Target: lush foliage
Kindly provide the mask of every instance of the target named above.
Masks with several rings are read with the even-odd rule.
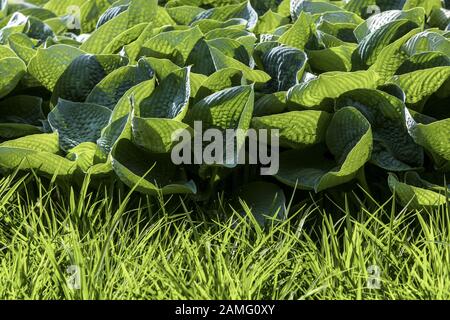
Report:
[[[189,194],[196,199],[206,199],[242,169],[219,166],[195,165],[174,166],[169,157],[174,144],[170,135],[179,129],[190,129],[194,121],[203,121],[205,129],[279,129],[282,149],[280,172],[268,182],[254,182],[262,179],[249,170],[248,186],[243,186],[243,197],[261,208],[276,207],[285,200],[282,188],[292,187],[318,193],[358,181],[365,188],[395,191],[402,204],[418,208],[441,206],[447,201],[448,193],[442,186],[450,169],[450,44],[448,0],[404,0],[386,1],[364,0],[337,1],[217,0],[153,0],[33,0],[17,2],[2,0],[0,4],[0,138],[0,166],[3,171],[22,169],[63,180],[80,181],[87,174],[97,181],[119,179],[143,194]]]

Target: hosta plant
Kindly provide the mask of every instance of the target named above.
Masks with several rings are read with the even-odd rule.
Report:
[[[283,190],[294,188],[319,193],[336,191],[358,183],[368,190],[390,190],[402,204],[418,208],[438,206],[449,200],[444,178],[450,169],[450,10],[448,0],[404,0],[386,1],[364,0],[335,1],[319,0],[117,0],[36,0],[20,1],[0,0],[0,171],[31,170],[39,174],[74,183],[87,174],[97,181],[121,181],[138,192],[150,194],[187,194],[195,200],[204,200],[214,193],[230,186],[255,207],[282,207],[285,201]],[[262,177],[248,165],[174,164],[170,156],[175,144],[171,136],[181,130],[194,132],[194,122],[201,122],[204,129],[278,130],[280,167],[274,177]]]

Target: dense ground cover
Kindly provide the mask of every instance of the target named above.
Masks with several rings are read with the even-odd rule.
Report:
[[[20,1],[0,0],[0,173],[3,178],[0,188],[1,295],[8,298],[448,298],[449,253],[448,176],[450,165],[450,2],[437,0],[351,1],[251,0],[38,0]],[[279,170],[272,176],[261,176],[261,164],[245,164],[216,152],[216,163],[174,164],[172,152],[177,146],[171,135],[182,130],[192,134],[198,121],[204,130],[270,130],[279,140]],[[66,285],[67,267],[74,264],[83,272],[81,289],[72,290]],[[381,271],[381,288],[367,288],[369,266]],[[253,155],[243,136],[237,136],[236,146]],[[268,149],[278,143],[259,135],[258,142]]]

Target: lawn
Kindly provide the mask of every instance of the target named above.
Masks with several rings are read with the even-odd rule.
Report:
[[[311,196],[299,201],[295,195],[290,202],[287,220],[270,222],[263,229],[244,202],[233,209],[220,194],[206,211],[184,196],[156,197],[130,195],[123,186],[90,188],[88,178],[81,188],[58,186],[29,174],[21,178],[10,176],[2,179],[0,185],[0,299],[450,299],[450,227],[449,206],[430,211],[399,208],[392,199],[376,205],[362,201],[359,210],[351,210],[350,202],[357,197],[357,192],[348,192],[348,205],[341,206],[330,199]],[[71,285],[70,265],[79,269],[79,286]]]

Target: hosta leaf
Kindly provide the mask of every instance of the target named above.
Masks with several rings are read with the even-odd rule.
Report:
[[[44,132],[38,127],[34,125],[27,124],[21,123],[0,123],[0,138],[6,140],[18,138],[30,135],[42,133]]]
[[[193,132],[188,125],[176,120],[156,118],[147,118],[133,117],[132,121],[133,141],[136,145],[141,147],[150,152],[155,153],[169,153],[178,142],[178,139],[173,139],[173,135],[180,130],[185,130],[190,131],[192,136]]]
[[[289,102],[299,107],[306,108],[328,108],[330,100],[338,97],[345,92],[360,88],[375,88],[378,80],[378,76],[375,72],[369,71],[360,71],[358,72],[331,72],[322,74],[315,80],[297,85],[290,89],[287,96]]]
[[[278,42],[285,45],[297,48],[303,50],[306,48],[314,48],[316,39],[315,32],[316,31],[315,26],[310,15],[306,13],[302,12],[299,17],[289,30],[282,35],[279,39]]]
[[[357,49],[357,56],[362,67],[373,65],[376,62],[379,55],[386,46],[399,39],[406,34],[417,27],[417,24],[408,20],[403,19],[390,22],[384,25],[370,34],[362,40]]]
[[[9,94],[16,86],[22,78],[26,73],[26,66],[22,60],[16,57],[8,57],[0,59],[0,74],[2,75],[0,79],[0,98],[1,98]]]
[[[235,5],[231,5],[220,7],[213,8],[200,13],[194,18],[192,22],[193,22],[205,19],[210,19],[214,20],[225,21],[234,18],[241,18],[247,20],[247,28],[251,29],[254,28],[257,23],[258,19],[258,15],[251,5],[250,2],[246,1],[241,4]]]
[[[396,72],[397,76],[398,75],[404,74],[420,70],[429,69],[437,67],[450,66],[450,57],[440,52],[424,52],[412,56],[407,60],[403,62]]]
[[[246,29],[247,21],[244,19],[237,18],[233,18],[226,21],[221,21],[209,19],[205,19],[196,21],[191,24],[192,28],[196,26],[205,34],[211,31],[218,29],[223,30],[227,28],[234,29],[238,31],[242,31]]]
[[[280,169],[275,178],[288,185],[302,189],[311,190],[318,192],[349,182],[357,176],[358,172],[365,164],[370,159],[372,150],[372,133],[369,122],[365,118],[360,112],[353,108],[347,107],[338,111],[334,116],[327,131],[326,141],[329,149],[337,161],[326,160],[325,151],[320,145],[302,152],[295,150],[283,153],[280,158]],[[306,157],[304,152],[308,152]]]
[[[374,14],[380,13],[382,11],[395,10],[399,10],[403,9],[404,5],[409,0],[351,0],[346,2],[345,9],[357,13],[364,18],[367,18]]]
[[[329,12],[342,11],[343,9],[333,4],[326,1],[321,1],[299,0],[290,0],[291,4],[290,8],[291,12],[291,15],[294,20],[300,16],[302,12],[306,12],[314,14],[318,13]]]
[[[17,168],[24,170],[33,170],[39,174],[50,176],[68,177],[72,174],[76,167],[75,163],[56,154],[59,152],[58,137],[56,134],[39,134],[28,136],[0,144],[0,167],[4,169],[14,170]]]
[[[283,92],[279,92],[271,94],[267,94],[263,95],[256,100],[254,108],[254,116],[260,117],[263,116],[281,113],[285,111],[287,107],[286,98],[286,92],[281,91]]]
[[[78,145],[69,151],[66,158],[76,163],[77,167],[84,173],[86,173],[94,166],[100,164],[105,164],[107,160],[101,152],[99,148],[95,143],[89,142],[85,142]],[[111,166],[109,171],[113,171]]]
[[[423,207],[434,207],[438,206],[443,205],[448,201],[448,197],[443,194],[438,193],[434,191],[406,184],[399,181],[395,175],[391,174],[388,179],[389,186],[392,192],[396,194],[400,202],[404,206],[408,206],[412,209],[423,209]]]
[[[406,94],[407,100],[406,98],[407,103],[414,104],[419,102],[428,97],[440,89],[443,84],[450,78],[450,66],[445,66],[443,67],[439,67],[416,71],[400,75],[395,77],[394,81],[403,89]]]
[[[405,10],[410,9],[416,7],[420,7],[424,8],[427,16],[429,16],[429,15],[434,8],[440,8],[441,6],[441,1],[439,0],[406,0],[406,4],[405,2],[404,7]]]
[[[157,15],[157,0],[131,0],[129,7],[124,11],[115,16],[110,20],[101,25],[96,31],[91,34],[87,41],[85,41],[79,48],[89,53],[96,54],[102,53],[105,47],[109,45],[114,38],[124,32],[128,29],[140,23],[150,22],[148,21]]]
[[[56,106],[48,116],[49,123],[53,131],[59,133],[60,145],[61,149],[67,151],[75,147],[79,144],[85,142],[96,142],[98,138],[100,138],[102,129],[108,125],[111,115],[111,110],[105,107],[98,105],[86,103],[78,103],[65,100],[60,100]]]
[[[22,33],[18,33],[10,36],[8,39],[9,46],[13,49],[17,56],[21,58],[24,62],[28,64],[37,52],[34,48],[35,44],[29,37]]]
[[[369,69],[376,72],[380,77],[380,82],[385,82],[389,81],[396,72],[401,65],[409,58],[409,55],[404,51],[403,46],[412,36],[420,32],[422,30],[418,28],[411,31],[399,39],[382,49],[377,57],[376,62]]]
[[[196,186],[193,181],[187,181],[183,169],[174,165],[170,158],[170,154],[155,154],[149,153],[135,146],[131,141],[131,124],[129,123],[114,147],[111,154],[113,168],[115,173],[125,184],[139,192],[155,195],[160,194],[169,194],[184,193],[191,194],[197,192]]]
[[[161,33],[150,39],[144,44],[140,54],[157,58],[163,58],[168,59],[179,65],[184,65],[189,55],[198,41],[202,38],[203,35],[198,26],[187,30],[178,30],[165,32]]]
[[[205,11],[205,9],[193,6],[189,6],[185,5],[184,6],[180,6],[171,8],[167,8],[167,11],[173,20],[179,24],[188,25],[196,16]]]
[[[42,111],[42,104],[43,100],[39,97],[22,95],[16,95],[18,96],[13,96],[0,101],[0,122],[9,122],[29,124],[33,124],[35,125],[39,124],[39,121],[45,118]]]
[[[450,161],[450,119],[446,119],[438,121],[428,124],[422,124],[415,122],[409,114],[407,114],[407,118],[409,121],[409,131],[416,143],[422,146],[431,153],[440,157],[446,161]]]
[[[425,20],[425,12],[423,8],[418,7],[410,10],[405,11],[397,10],[391,10],[382,12],[374,15],[369,18],[364,22],[359,25],[354,31],[354,33],[358,41],[361,42],[365,37],[389,23],[397,20],[406,19],[411,21],[417,24],[417,26],[423,27]]]
[[[86,102],[101,105],[113,110],[117,103],[128,90],[138,84],[151,79],[154,75],[153,71],[149,65],[144,60],[140,60],[136,66],[124,66],[112,72],[104,78],[101,82],[96,85],[87,98]]]
[[[274,12],[272,10],[268,10],[263,16],[261,16],[255,29],[254,32],[258,34],[265,33],[269,33],[273,30],[283,25],[285,25],[289,23],[289,18]]]
[[[141,23],[130,28],[115,37],[101,52],[103,54],[112,54],[117,53],[125,46],[131,43],[139,38],[143,31],[147,28],[148,24],[146,23]]]
[[[242,81],[243,74],[240,70],[232,68],[226,68],[215,72],[211,75],[203,82],[198,90],[195,95],[195,100],[197,101],[202,99],[214,93],[231,87],[240,85]]]
[[[66,45],[55,45],[45,49],[38,49],[37,53],[31,60],[28,66],[28,72],[34,77],[46,88],[52,92],[57,82],[60,77],[71,63],[74,60],[78,57],[84,54],[84,52],[76,48]]]
[[[441,52],[449,56],[450,56],[450,40],[445,37],[439,33],[427,30],[417,34],[410,38],[403,48],[408,55],[412,55],[424,52],[436,51]]]
[[[332,116],[326,112],[309,110],[311,111],[296,111],[275,115],[271,115],[263,117],[255,117],[252,121],[252,127],[258,130],[263,129],[269,130],[274,129],[279,129],[279,142],[282,147],[297,149],[303,149],[310,146],[321,143],[325,141],[326,132]]]
[[[329,72],[336,71],[347,72],[352,70],[352,56],[356,48],[356,45],[352,44],[343,45],[325,49],[319,50],[307,50],[309,61],[310,66],[315,69],[324,72]]]
[[[222,130],[231,129],[236,129],[240,128],[245,130],[249,128],[254,105],[254,93],[253,86],[240,86],[223,90],[215,93],[203,99],[193,106],[187,115],[186,122],[192,126],[194,125],[194,121],[202,121],[203,130],[214,128]]]
[[[164,118],[177,120],[181,120],[186,113],[190,95],[190,67],[186,67],[178,70],[168,75],[152,93],[149,97],[141,101],[136,110],[136,115],[145,118]]]
[[[298,79],[302,78],[308,59],[304,52],[295,48],[284,46],[277,46],[263,53],[261,58],[263,67],[272,79],[267,85],[267,86],[271,92],[286,91],[298,83]],[[265,43],[262,45],[266,45],[270,43]],[[256,50],[258,50],[257,46]]]
[[[213,59],[214,64],[217,70],[219,70],[227,68],[231,68],[241,70],[241,71],[246,79],[253,82],[264,83],[270,80],[272,78],[268,74],[263,71],[259,70],[255,70],[244,64],[232,58],[227,56],[217,49],[213,47],[210,47],[210,52]]]
[[[155,77],[151,79],[143,82],[129,89],[120,99],[114,108],[111,119],[111,123],[126,116],[132,111],[132,101],[138,106],[143,100],[149,97],[152,93],[156,85]]]
[[[97,84],[109,74],[120,67],[125,65],[129,62],[127,59],[118,55],[94,55],[86,54],[75,58],[63,73],[55,85],[52,97],[52,103],[56,104],[59,98],[76,102],[81,102],[85,101],[89,94]]]
[[[343,94],[336,102],[337,107],[353,106],[361,112],[370,123],[373,131],[374,142],[374,148],[371,161],[378,166],[389,171],[405,171],[423,167],[423,151],[421,147],[416,144],[409,134],[404,119],[404,111],[405,107],[402,101],[395,97],[379,90],[357,89]]]

